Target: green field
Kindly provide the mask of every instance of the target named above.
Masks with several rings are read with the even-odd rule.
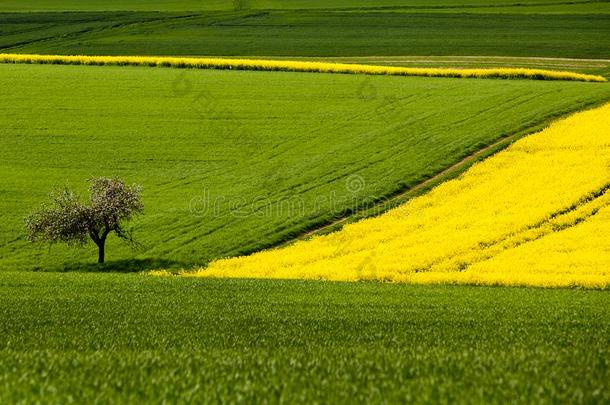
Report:
[[[274,56],[343,57],[347,56],[466,55],[558,57],[607,59],[610,46],[610,1],[575,1],[531,0],[516,2],[508,0],[416,0],[410,1],[388,0],[298,0],[130,1],[121,0],[109,1],[7,0],[0,4],[0,50],[5,52],[54,53],[64,54]]]
[[[607,59],[610,46],[610,14],[583,15],[579,14],[546,15],[542,14],[425,14],[419,13],[327,11],[304,11],[227,12],[189,13],[40,13],[0,14],[0,48],[1,52],[115,55],[193,55],[306,56],[481,55],[593,58]]]
[[[282,242],[417,184],[504,136],[526,131],[557,116],[610,98],[610,84],[513,80],[476,80],[264,72],[185,70],[138,67],[0,65],[0,85],[4,90],[0,103],[3,147],[0,153],[0,170],[3,180],[0,204],[0,268],[4,270],[27,268],[60,269],[86,266],[96,258],[92,249],[38,246],[26,243],[23,217],[39,205],[53,187],[69,185],[83,192],[91,176],[118,176],[143,185],[146,214],[136,225],[136,236],[145,246],[136,253],[110,239],[107,258],[121,271],[161,266],[184,267],[206,264],[210,259],[247,253]]]
[[[85,2],[77,0],[4,0],[0,6],[0,11],[219,11],[230,11],[243,9],[256,10],[284,10],[329,9],[371,10],[388,9],[395,11],[432,10],[447,10],[451,11],[488,9],[494,11],[516,10],[522,12],[528,9],[539,10],[544,10],[548,12],[559,12],[565,9],[582,11],[599,10],[609,11],[608,2],[604,0],[575,0],[571,1],[551,0],[524,0],[517,2],[510,0],[208,0],[204,1],[196,0],[89,0]]]
[[[610,403],[610,295],[600,291],[255,280],[198,279],[127,274],[143,270],[193,268],[216,258],[244,254],[287,243],[331,223],[327,230],[382,209],[405,200],[458,173],[477,160],[569,113],[610,101],[610,84],[524,80],[487,80],[105,66],[0,65],[0,403]],[[418,67],[524,67],[575,71],[610,76],[610,0],[0,0],[0,53],[211,56],[313,60]],[[54,187],[68,186],[85,195],[88,177],[113,175],[142,185],[145,214],[131,224],[141,246],[136,252],[110,236],[105,266],[96,265],[97,250],[26,243],[24,217],[42,203]]]
[[[84,403],[94,399],[98,402],[247,402],[368,403],[441,402],[475,403],[538,402],[602,403],[610,401],[607,383],[610,378],[610,319],[608,293],[594,291],[450,287],[425,287],[371,283],[335,283],[169,279],[132,275],[0,273],[0,402]]]

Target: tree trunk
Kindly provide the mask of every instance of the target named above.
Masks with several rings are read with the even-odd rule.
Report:
[[[103,264],[105,259],[105,242],[103,239],[98,245],[98,264]]]
[[[103,264],[105,260],[105,242],[107,237],[110,232],[109,228],[105,228],[101,235],[99,235],[99,231],[92,229],[89,230],[89,234],[91,238],[98,247],[98,264]]]

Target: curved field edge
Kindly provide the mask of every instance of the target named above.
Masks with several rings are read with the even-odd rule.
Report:
[[[536,124],[521,129],[473,152],[456,163],[423,180],[419,183],[387,194],[380,197],[378,202],[350,211],[344,216],[340,216],[328,221],[315,224],[300,234],[296,234],[291,238],[260,250],[274,249],[289,246],[296,242],[306,240],[314,236],[326,235],[340,230],[346,225],[370,218],[376,217],[430,191],[443,183],[454,179],[466,172],[473,165],[493,156],[508,147],[521,138],[535,134],[543,130],[556,121],[566,118],[573,114],[602,106],[608,101],[599,101],[581,105],[569,111],[564,111],[548,117]],[[178,274],[174,271],[167,274]]]
[[[0,54],[0,63],[48,64],[138,66],[230,70],[276,71],[353,74],[407,76],[430,77],[475,78],[554,80],[562,80],[592,82],[607,82],[602,76],[564,71],[555,71],[542,69],[512,68],[453,69],[449,68],[417,68],[317,62],[278,60],[203,58],[128,56],[74,56],[19,54]]]
[[[379,217],[348,225],[339,232],[302,241],[286,248],[264,251],[250,256],[214,261],[207,268],[185,275],[208,277],[321,279],[343,281],[376,280],[425,284],[459,284],[558,287],[609,288],[610,281],[610,252],[607,248],[607,224],[610,220],[610,175],[607,168],[610,161],[610,148],[604,141],[610,133],[610,103],[598,108],[580,113],[555,123],[538,134],[522,139],[504,151],[474,166],[459,178],[443,184],[429,193]]]
[[[134,271],[155,268],[198,268],[219,257],[238,256],[273,247],[338,218],[353,207],[358,213],[372,202],[414,186],[496,140],[549,118],[609,98],[607,85],[572,82],[473,80],[289,73],[164,69],[46,65],[1,65],[6,89],[3,108],[15,112],[4,117],[6,166],[4,239],[1,244],[2,267],[9,269]],[[104,175],[118,171],[127,179],[145,186],[147,213],[134,227],[147,250],[135,253],[111,240],[109,263],[102,269],[95,267],[89,250],[27,245],[20,238],[21,216],[44,200],[47,191],[67,180],[77,188],[88,176]],[[230,180],[210,171],[224,155],[249,162],[233,168]],[[190,201],[205,201],[204,186],[210,190],[210,202],[226,195],[219,212],[191,211]],[[346,192],[345,179],[356,173],[366,179],[366,188],[356,195]],[[233,219],[231,204],[238,195],[245,196],[247,216]],[[304,152],[313,148],[326,157],[315,165],[303,160]],[[241,128],[240,136],[246,136],[237,149],[224,139]],[[258,180],[285,166],[292,169],[272,181]],[[284,209],[293,201],[304,201],[304,214]],[[78,160],[56,159],[67,150],[74,150]],[[335,153],[326,149],[328,134],[333,133]],[[255,202],[262,189],[269,193],[270,201]],[[66,82],[76,83],[67,99],[63,92]],[[288,154],[278,155],[274,146],[280,141]],[[265,207],[272,207],[273,213],[259,216]],[[188,160],[184,160],[185,149],[180,145],[188,145]],[[147,142],[140,142],[139,134],[147,134]],[[322,113],[325,121],[310,120]],[[174,134],[170,146],[166,133]],[[278,111],[288,120],[277,120]],[[337,173],[336,164],[346,165]],[[125,164],[126,157],[137,164]],[[241,100],[236,110],[235,97]],[[249,158],[251,150],[259,153]],[[107,157],[100,162],[99,153]]]
[[[378,216],[409,201],[430,191],[444,182],[454,179],[461,175],[474,165],[498,153],[524,137],[532,135],[545,129],[555,121],[566,118],[572,114],[602,106],[608,101],[603,101],[580,106],[572,111],[560,113],[555,116],[549,117],[542,122],[518,131],[511,135],[505,136],[493,143],[480,149],[465,157],[460,161],[449,167],[413,186],[401,191],[381,197],[381,202],[370,207],[356,211],[347,216],[322,224],[291,240],[282,243],[276,247],[288,246],[299,240],[305,240],[313,236],[323,235],[338,231],[344,226],[361,220]]]

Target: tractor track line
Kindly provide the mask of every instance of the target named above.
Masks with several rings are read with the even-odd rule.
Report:
[[[289,245],[297,241],[339,230],[343,226],[355,220],[359,220],[380,215],[418,195],[441,182],[453,179],[468,169],[471,165],[504,149],[520,139],[538,132],[546,127],[552,122],[578,112],[587,110],[606,103],[607,101],[584,105],[573,111],[562,112],[526,129],[501,138],[495,142],[482,148],[467,156],[458,162],[448,167],[431,177],[405,190],[386,198],[382,204],[359,211],[310,230],[270,248],[277,248]],[[365,215],[372,210],[373,214]]]

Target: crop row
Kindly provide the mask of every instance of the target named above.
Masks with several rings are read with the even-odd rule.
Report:
[[[504,151],[474,166],[457,179],[444,183],[430,192],[378,217],[345,226],[340,232],[299,242],[285,248],[261,252],[250,256],[217,260],[195,275],[211,277],[300,278],[354,281],[371,279],[398,282],[429,283],[453,283],[607,288],[610,284],[610,240],[607,233],[610,217],[610,145],[610,103],[600,108],[576,114],[553,124],[541,132],[520,140]]]
[[[491,68],[469,69],[433,68],[415,68],[336,63],[272,60],[243,59],[205,58],[130,56],[72,56],[50,55],[8,54],[0,54],[0,63],[54,64],[140,66],[206,69],[281,71],[352,74],[384,75],[437,77],[472,78],[530,79],[541,80],[564,80],[594,82],[606,82],[605,77],[564,71],[555,71],[539,69],[515,68]]]

